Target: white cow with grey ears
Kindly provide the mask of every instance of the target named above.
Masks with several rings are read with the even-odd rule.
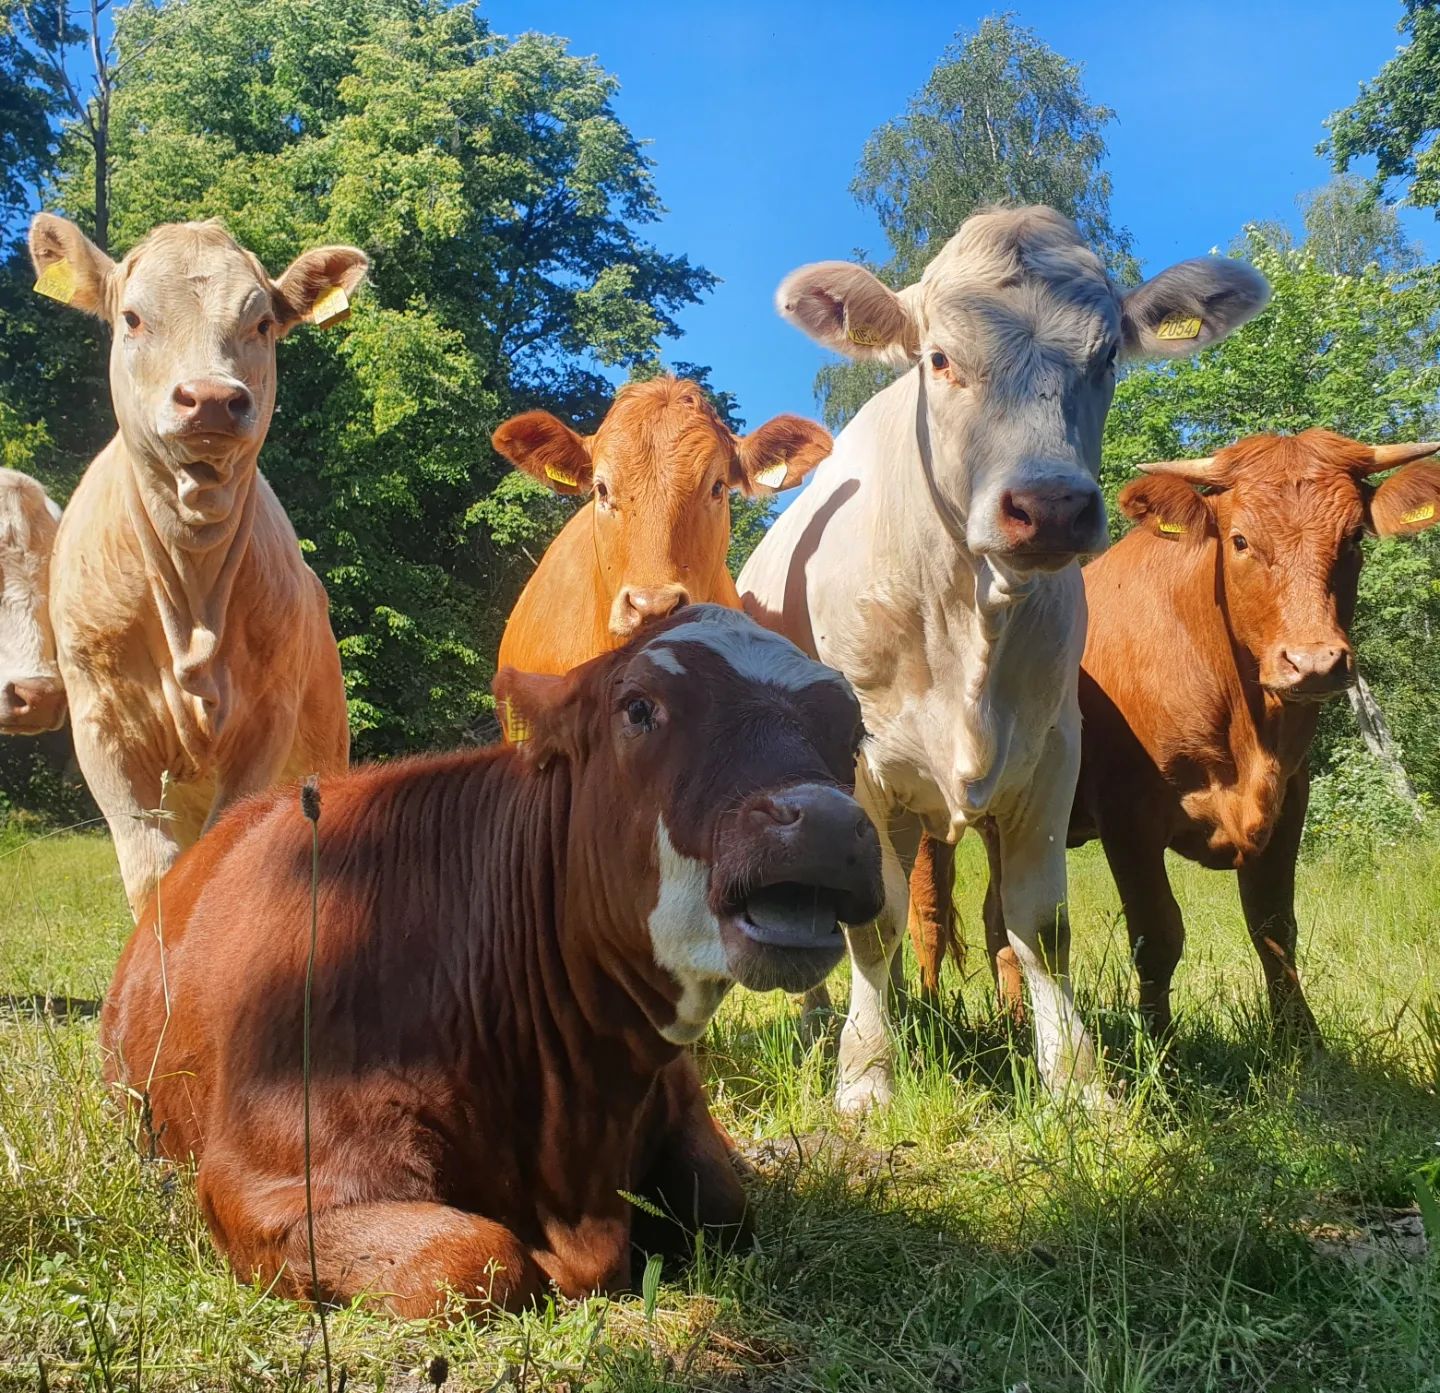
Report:
[[[1074,1009],[1069,979],[1065,838],[1080,752],[1077,682],[1087,617],[1077,558],[1104,549],[1107,529],[1097,478],[1103,427],[1120,358],[1187,355],[1224,337],[1263,308],[1270,292],[1262,277],[1241,262],[1213,257],[1180,263],[1129,292],[1116,286],[1071,222],[1047,207],[977,212],[938,253],[918,282],[895,293],[859,265],[830,261],[798,269],[778,289],[779,312],[829,349],[912,369],[872,399],[843,431],[807,489],[765,536],[737,582],[746,610],[849,678],[861,699],[867,731],[856,794],[881,830],[888,903],[875,924],[849,930],[853,995],[840,1041],[837,1105],[848,1112],[889,1101],[893,1080],[886,997],[891,960],[908,913],[908,879],[923,833],[950,845],[974,825],[986,839],[1013,948],[1030,988],[1040,1073],[1052,1089],[1090,1080],[1094,1047]]]

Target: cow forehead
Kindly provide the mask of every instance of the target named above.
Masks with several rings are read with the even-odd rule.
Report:
[[[695,474],[706,470],[716,457],[734,453],[734,439],[707,404],[696,387],[673,379],[657,379],[624,387],[596,433],[594,451],[596,459],[612,473],[621,472],[636,483],[693,483]]]
[[[690,617],[656,635],[640,652],[651,663],[674,676],[698,675],[718,661],[743,680],[794,692],[827,683],[848,692],[848,685],[840,674],[809,658],[786,639],[757,625],[738,611],[706,606],[684,611]]]
[[[254,292],[269,290],[269,280],[257,258],[237,244],[223,229],[214,224],[197,223],[170,225],[158,228],[131,251],[122,264],[128,290],[174,298],[192,298],[202,303],[214,304],[217,300],[241,302]]]

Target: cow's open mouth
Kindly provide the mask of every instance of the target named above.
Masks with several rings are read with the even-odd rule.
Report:
[[[783,882],[758,889],[748,896],[735,917],[742,932],[755,943],[774,948],[820,948],[837,946],[840,941],[838,896],[835,892],[821,887],[793,882]]]

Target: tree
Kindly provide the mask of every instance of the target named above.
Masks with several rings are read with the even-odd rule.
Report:
[[[115,15],[116,67],[109,128],[111,241],[122,252],[159,221],[217,216],[273,270],[309,244],[351,241],[372,253],[373,274],[342,331],[299,330],[282,348],[277,412],[261,460],[328,591],[345,664],[357,753],[374,755],[456,740],[483,721],[498,630],[536,554],[565,514],[553,495],[510,473],[488,444],[494,426],[513,411],[541,405],[588,429],[612,395],[604,370],[651,362],[662,338],[678,333],[673,315],[711,286],[709,273],[655,249],[638,232],[661,214],[649,163],[610,107],[615,80],[557,40],[531,34],[510,43],[491,35],[476,6],[429,0],[279,0],[257,7],[220,0],[170,0],[157,6],[135,2]],[[73,317],[47,314],[41,326],[18,279],[0,290],[0,349],[25,362],[6,396],[22,419],[44,423],[54,443],[87,458],[113,428],[103,382],[55,380],[48,365],[65,354],[29,352],[43,335],[66,335],[72,362],[88,352]],[[68,214],[94,220],[94,144],[83,138],[68,141],[54,195]]]
[[[1397,28],[1410,39],[1371,81],[1362,84],[1358,101],[1327,119],[1329,137],[1319,145],[1319,153],[1330,156],[1337,171],[1347,172],[1356,159],[1373,155],[1377,169],[1369,184],[1372,197],[1394,196],[1392,185],[1399,183],[1404,199],[1413,206],[1436,208],[1440,217],[1440,151],[1434,140],[1440,125],[1440,92],[1435,77],[1440,68],[1440,0],[1406,0],[1405,13]]]
[[[902,115],[874,131],[865,145],[851,190],[858,203],[876,213],[890,249],[887,261],[870,269],[895,288],[911,283],[964,219],[979,207],[1000,202],[1049,204],[1074,219],[1085,237],[1123,279],[1135,278],[1128,233],[1113,226],[1110,217],[1110,179],[1101,166],[1106,152],[1103,131],[1115,116],[1109,108],[1092,104],[1082,86],[1080,66],[1067,61],[1007,14],[984,20],[974,33],[956,39]],[[816,387],[827,425],[836,430],[895,374],[875,364],[827,365],[817,377]]]
[[[1401,235],[1393,211],[1381,208],[1356,221],[1351,245],[1334,239],[1355,189],[1349,184],[1320,191],[1301,204],[1307,234],[1298,242],[1271,229],[1250,228],[1237,248],[1269,279],[1275,295],[1266,311],[1227,341],[1193,358],[1129,372],[1119,383],[1107,426],[1102,482],[1110,499],[1140,461],[1209,453],[1247,434],[1299,431],[1318,424],[1366,441],[1436,438],[1440,421],[1440,266],[1423,265]],[[1433,797],[1440,795],[1440,654],[1431,636],[1440,632],[1440,540],[1432,530],[1408,541],[1368,542],[1353,633],[1361,665],[1378,701],[1361,702],[1371,751],[1384,761],[1391,750],[1376,727],[1376,711],[1383,709],[1412,785]],[[1357,734],[1349,706],[1328,707],[1314,754],[1314,768],[1323,773],[1343,758]],[[1123,522],[1112,506],[1112,526]]]

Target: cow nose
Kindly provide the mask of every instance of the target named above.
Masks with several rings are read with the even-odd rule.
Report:
[[[743,816],[752,835],[762,840],[764,862],[771,878],[833,888],[846,896],[845,922],[862,923],[873,917],[881,908],[880,853],[878,837],[873,824],[853,798],[833,785],[807,783],[753,797],[744,805]]]
[[[179,383],[173,388],[172,399],[177,420],[187,429],[201,431],[206,429],[229,433],[246,426],[253,402],[252,394],[242,384],[214,379],[197,379]]]
[[[1092,484],[1050,484],[1003,491],[999,505],[999,529],[1009,548],[1018,553],[1070,555],[1095,548],[1101,528],[1104,507],[1098,488]]]
[[[1328,693],[1341,691],[1351,682],[1352,654],[1348,645],[1332,643],[1305,645],[1286,645],[1280,651],[1280,667],[1286,690],[1302,693]]]
[[[689,594],[683,586],[675,584],[652,587],[626,587],[620,591],[615,609],[615,621],[612,627],[623,636],[634,632],[641,624],[668,616],[689,602]]]
[[[7,681],[0,690],[0,721],[21,724],[33,730],[55,729],[63,722],[65,711],[65,693],[62,683],[58,679],[34,677]]]

